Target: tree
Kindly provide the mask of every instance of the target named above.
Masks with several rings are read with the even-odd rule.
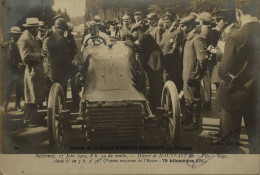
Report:
[[[70,20],[70,18],[68,14],[67,13],[66,7],[64,11],[62,14],[63,17],[65,21],[69,22]]]

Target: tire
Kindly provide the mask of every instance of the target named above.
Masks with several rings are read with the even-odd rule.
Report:
[[[48,123],[49,139],[50,147],[55,149],[58,150],[62,149],[64,145],[64,128],[61,114],[63,113],[61,111],[66,108],[65,104],[65,100],[62,87],[61,86],[59,83],[54,83],[51,88],[49,96],[48,107],[47,115],[48,117]]]
[[[163,136],[167,145],[176,145],[179,139],[180,135],[180,116],[181,112],[180,105],[177,88],[176,88],[175,84],[171,81],[167,81],[164,86],[163,89],[161,100],[161,107],[165,109],[166,117],[166,124],[165,137]]]

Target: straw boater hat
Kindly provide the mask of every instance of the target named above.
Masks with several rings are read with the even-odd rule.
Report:
[[[21,34],[22,33],[20,27],[16,26],[12,26],[14,27],[11,27],[10,32],[7,33],[11,34]]]
[[[27,18],[26,20],[26,24],[23,24],[23,27],[38,27],[39,26],[39,22],[38,18]]]

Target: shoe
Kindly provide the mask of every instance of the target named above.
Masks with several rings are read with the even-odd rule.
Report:
[[[23,112],[23,110],[19,105],[17,108],[16,106],[16,111],[21,112]]]
[[[200,124],[192,123],[191,124],[184,128],[184,130],[188,130],[186,131],[191,130],[198,130],[200,128],[199,125]]]
[[[219,132],[213,131],[211,132],[209,132],[209,136],[216,137],[220,137],[220,136]]]

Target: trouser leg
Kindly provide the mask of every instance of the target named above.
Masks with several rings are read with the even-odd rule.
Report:
[[[79,89],[77,85],[76,84],[75,79],[75,75],[73,75],[71,79],[71,93],[73,101],[75,107],[77,106],[78,108],[80,98],[79,95]]]
[[[239,141],[240,137],[241,125],[242,116],[241,112],[240,114],[236,112],[232,111],[228,111],[224,108],[221,109],[222,121],[222,135],[221,140],[222,144],[224,144],[226,149],[224,150],[229,152],[229,151],[237,149],[239,145]]]
[[[155,113],[157,112],[157,107],[159,107],[161,102],[161,95],[163,86],[162,85],[163,78],[162,76],[162,72],[160,71],[159,71],[152,73],[148,73],[149,87],[149,100],[152,112]]]
[[[248,110],[244,115],[244,120],[248,137],[249,143],[249,153],[258,154],[260,153],[260,127],[259,129],[260,123],[260,114],[255,111],[256,110]]]
[[[200,114],[201,111],[200,106],[201,101],[200,98],[200,85],[199,81],[189,82],[185,81],[187,82],[184,82],[183,91],[184,89],[184,95],[186,103],[186,106],[188,114],[189,120],[192,120],[192,123],[184,129],[189,130],[197,129],[199,128]]]
[[[13,87],[14,89],[14,81],[12,76],[9,81],[8,81],[6,86],[5,87],[6,91],[5,89],[4,100],[4,107],[7,109],[9,103],[11,98]]]
[[[25,104],[25,119],[28,120],[32,123],[34,123],[38,121],[38,116],[37,112],[38,108],[37,104],[27,104],[29,103]]]

